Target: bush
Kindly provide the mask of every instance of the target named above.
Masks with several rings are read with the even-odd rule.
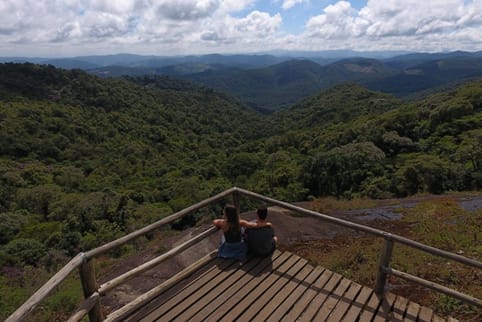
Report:
[[[18,263],[30,265],[36,265],[39,259],[46,254],[46,250],[43,244],[33,239],[23,238],[18,239],[14,240],[7,244],[4,249],[7,254],[15,258],[15,262]]]

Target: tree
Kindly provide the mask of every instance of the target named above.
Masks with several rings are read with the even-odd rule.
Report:
[[[384,174],[383,162],[385,158],[384,152],[377,147],[371,142],[363,142],[361,143],[353,143],[332,149],[326,152],[322,152],[313,158],[306,168],[306,177],[305,182],[313,195],[330,195],[339,196],[345,193],[360,192],[362,184],[368,177],[379,176]]]
[[[14,257],[18,263],[30,265],[36,265],[39,259],[46,254],[46,250],[43,244],[33,239],[24,238],[20,238],[12,241],[7,244],[4,249],[6,253]]]
[[[427,192],[439,194],[447,190],[447,189],[452,183],[449,173],[451,167],[448,161],[442,159],[437,156],[431,155],[418,154],[412,159],[407,160],[403,166],[399,169],[395,175],[398,185],[398,193],[401,195],[408,195],[420,192]]]
[[[49,184],[41,185],[30,188],[22,188],[18,189],[16,196],[17,206],[18,209],[25,209],[32,213],[42,215],[46,220],[50,212],[52,203],[61,198],[62,194],[61,189],[57,185]]]

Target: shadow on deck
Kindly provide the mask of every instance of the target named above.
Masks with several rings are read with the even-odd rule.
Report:
[[[457,321],[451,318],[447,320],[433,314],[432,310],[409,301],[402,297],[387,292],[384,296],[377,296],[372,289],[362,286],[326,269],[309,265],[306,260],[288,252],[276,251],[270,258],[251,258],[241,265],[238,261],[220,259],[211,255],[198,264],[197,272],[179,279],[183,272],[172,278],[177,281],[164,288],[158,289],[155,297],[126,316],[120,317],[108,316],[106,320],[147,321],[326,321]]]

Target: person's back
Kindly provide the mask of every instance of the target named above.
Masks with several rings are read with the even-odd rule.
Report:
[[[267,212],[267,208],[260,208],[257,212],[258,217],[257,222],[262,226],[257,228],[252,228],[246,229],[246,239],[248,247],[248,253],[255,255],[265,256],[271,254],[275,250],[276,246],[276,237],[271,223],[266,222]]]
[[[232,258],[242,260],[246,257],[247,247],[242,238],[241,227],[242,222],[239,218],[236,208],[232,205],[226,205],[223,211],[223,219],[214,219],[212,223],[223,231],[222,241],[220,246],[218,249],[218,257],[225,258]]]
[[[263,256],[271,254],[275,248],[274,233],[274,229],[270,226],[266,226],[258,228],[251,228],[246,230],[246,239],[248,247],[248,254],[259,255]]]

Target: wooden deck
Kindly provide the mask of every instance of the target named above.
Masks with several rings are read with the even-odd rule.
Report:
[[[198,273],[176,284],[126,318],[127,321],[279,321],[457,321],[451,318],[445,319],[435,315],[432,310],[390,293],[382,297],[375,296],[372,289],[362,286],[324,268],[310,266],[307,261],[291,253],[277,251],[269,258],[251,258],[241,265],[237,261],[217,259],[209,260]]]

